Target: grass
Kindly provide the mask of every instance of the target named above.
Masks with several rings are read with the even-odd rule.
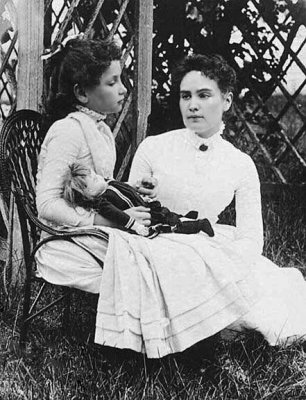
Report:
[[[149,360],[141,355],[132,352],[116,350],[95,345],[93,341],[94,314],[92,311],[95,300],[93,296],[77,293],[73,303],[71,327],[72,334],[67,336],[62,333],[60,313],[53,314],[51,318],[40,319],[35,322],[25,353],[20,353],[18,346],[18,322],[16,325],[16,315],[20,306],[20,298],[18,292],[11,290],[11,301],[2,307],[0,321],[0,399],[7,400],[25,399],[49,400],[146,399],[154,400],[169,399],[222,399],[226,400],[243,399],[257,400],[262,399],[306,399],[306,356],[303,345],[299,342],[287,348],[271,348],[256,332],[249,332],[230,341],[223,341],[217,336],[207,343],[203,342],[182,354],[158,360]],[[265,222],[265,254],[280,266],[295,266],[305,273],[306,259],[306,236],[305,223],[306,215],[302,200],[292,193],[286,193],[276,199],[265,198],[263,211]],[[213,362],[207,360],[208,349],[212,348],[215,357]]]

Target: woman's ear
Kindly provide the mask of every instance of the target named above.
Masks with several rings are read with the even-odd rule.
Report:
[[[230,108],[232,104],[233,98],[233,93],[231,92],[226,92],[228,93],[224,94],[224,112],[228,111]]]
[[[74,93],[74,94],[76,98],[80,103],[85,105],[86,104],[88,103],[88,98],[86,92],[83,87],[82,88],[79,84],[75,84],[73,89]]]

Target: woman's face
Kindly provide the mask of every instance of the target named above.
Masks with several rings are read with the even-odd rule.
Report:
[[[209,78],[199,71],[190,71],[183,78],[180,85],[180,99],[179,103],[180,109],[185,126],[202,137],[210,137],[220,129],[223,113],[230,108],[232,101],[232,93],[230,92],[225,94],[221,92],[216,81]]]
[[[103,114],[117,113],[121,111],[124,100],[126,93],[126,89],[122,83],[121,78],[121,69],[120,62],[116,60],[112,61],[109,67],[101,76],[99,85],[92,88],[87,89],[83,90],[85,91],[84,102],[79,97],[79,99],[84,105],[90,109]]]

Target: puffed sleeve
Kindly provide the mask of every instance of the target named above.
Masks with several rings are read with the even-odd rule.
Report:
[[[231,245],[231,249],[246,260],[253,260],[256,255],[257,256],[261,254],[263,246],[263,229],[261,205],[260,183],[257,171],[254,163],[248,155],[243,154],[242,161],[238,166],[239,171],[238,172],[239,178],[235,192],[236,212],[236,226],[235,241]]]
[[[78,160],[81,150],[84,149],[84,140],[81,128],[77,121],[67,118],[66,119],[58,121],[51,127],[43,143],[40,156],[37,180],[37,199],[37,208],[39,217],[55,225],[79,226],[92,225],[94,218],[94,213],[79,207],[77,209],[70,207],[66,201],[62,198],[64,178],[69,164]]]
[[[141,179],[147,175],[153,175],[153,171],[151,162],[150,158],[150,154],[152,154],[152,149],[149,148],[152,147],[152,138],[148,137],[142,142],[140,144],[136,152],[132,162],[129,178],[129,182],[133,187],[139,179]]]

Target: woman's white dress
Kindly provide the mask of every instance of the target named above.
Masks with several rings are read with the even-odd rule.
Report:
[[[219,133],[208,139],[203,139],[187,129],[181,129],[145,139],[140,145],[134,158],[130,176],[130,183],[135,182],[146,174],[154,176],[158,181],[159,186],[158,197],[162,204],[177,212],[184,214],[191,210],[196,210],[202,218],[206,217],[213,223],[217,222],[218,216],[235,196],[236,216],[236,227],[218,224],[213,225],[215,230],[215,237],[209,238],[203,234],[200,240],[198,235],[192,235],[198,246],[209,246],[224,256],[222,270],[227,278],[231,277],[238,282],[249,307],[230,327],[239,329],[244,327],[258,329],[272,345],[285,342],[289,343],[292,339],[306,335],[306,285],[302,275],[296,268],[280,268],[262,255],[263,235],[261,208],[260,185],[255,165],[249,156],[237,149],[231,144],[223,139]],[[202,267],[214,275],[214,259],[207,259],[207,265]],[[202,143],[208,145],[208,150],[204,152],[198,149]],[[228,264],[225,262],[228,255]]]
[[[41,248],[37,255],[38,270],[44,278],[53,283],[66,285],[95,293],[100,292],[96,337],[98,343],[146,352],[149,357],[160,357],[173,352],[181,351],[195,343],[229,326],[254,328],[259,330],[272,345],[306,334],[306,285],[299,271],[292,268],[279,268],[261,255],[262,247],[262,229],[260,187],[256,169],[250,157],[241,152],[221,137],[219,133],[207,140],[201,139],[188,129],[181,129],[145,139],[139,146],[132,165],[130,181],[135,182],[146,174],[153,175],[159,182],[159,200],[172,210],[184,214],[192,210],[198,211],[200,217],[207,218],[212,222],[216,235],[211,239],[205,233],[194,235],[164,234],[152,240],[109,229],[111,239],[107,250],[107,244],[97,239],[88,238],[80,239],[83,246],[90,248],[106,264],[103,270],[81,249],[68,243],[52,242]],[[76,226],[91,225],[93,216],[83,210],[79,212],[70,210],[60,201],[64,171],[70,162],[80,160],[95,168],[95,164],[83,131],[87,129],[87,124],[80,125],[70,117],[54,125],[47,137],[43,147],[38,176],[38,201],[40,216],[52,222]],[[216,224],[218,216],[235,196],[236,201],[237,227]],[[106,133],[97,125],[91,130],[98,138]],[[205,153],[198,149],[202,142],[209,146]],[[107,167],[113,167],[113,153]]]

